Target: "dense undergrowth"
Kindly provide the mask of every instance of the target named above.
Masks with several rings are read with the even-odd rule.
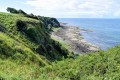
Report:
[[[67,46],[51,38],[49,34],[54,28],[58,28],[60,25],[58,21],[54,18],[44,17],[40,16],[36,16],[32,14],[30,15],[20,10],[19,11],[15,10],[14,12],[18,12],[14,14],[10,13],[4,13],[0,12],[0,80],[51,80],[119,80],[120,78],[120,46],[117,46],[106,51],[99,50],[98,52],[94,53],[90,52],[85,55],[82,55],[78,56],[73,53],[72,53],[67,50]]]
[[[54,79],[54,78],[58,77],[62,79],[60,80],[119,80],[120,78],[120,46],[116,46],[116,47],[109,49],[107,50],[109,51],[104,51],[100,50],[96,53],[87,53],[87,55],[81,55],[79,56],[75,59],[64,59],[61,61],[57,61],[53,63],[52,64],[52,65],[47,66],[39,71],[43,72],[45,78],[50,77]],[[48,75],[45,75],[46,74]]]

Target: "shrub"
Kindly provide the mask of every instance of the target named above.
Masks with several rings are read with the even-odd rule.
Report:
[[[21,10],[18,10],[19,14],[23,14],[26,15],[28,14],[23,11],[23,10],[19,9]]]
[[[36,40],[36,37],[35,39],[36,35],[36,33],[34,29],[35,28],[28,28],[26,31],[27,35],[33,39],[34,40]]]
[[[19,31],[27,29],[26,28],[26,23],[24,21],[17,19],[19,20],[16,20],[15,24],[16,22],[16,26]]]

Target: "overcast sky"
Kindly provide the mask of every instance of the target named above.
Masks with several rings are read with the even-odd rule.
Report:
[[[28,13],[33,13],[37,15],[53,17],[60,18],[120,18],[120,0],[0,0],[0,12],[5,12],[7,7],[12,7],[17,9],[21,9]]]

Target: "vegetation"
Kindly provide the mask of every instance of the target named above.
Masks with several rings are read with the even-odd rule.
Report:
[[[120,60],[119,58],[120,56],[120,46],[116,46],[116,47],[109,49],[107,50],[109,51],[104,51],[100,50],[96,53],[87,53],[87,55],[83,55],[79,56],[75,59],[64,59],[61,61],[59,61],[52,63],[52,65],[47,66],[40,70],[41,72],[45,72],[43,73],[48,75],[43,76],[47,78],[48,76],[52,78],[54,78],[56,76],[60,78],[62,78],[62,80],[119,80],[120,78],[120,62],[119,64]]]
[[[36,19],[42,21],[44,26],[47,31],[47,32],[51,32],[52,30],[52,28],[56,28],[60,27],[60,23],[58,22],[56,18],[45,17],[41,16],[37,16],[31,13],[32,14],[27,14],[27,13],[20,9],[21,10],[17,10],[13,8],[8,7],[7,10],[8,12],[22,15],[25,17]]]
[[[58,60],[60,60],[62,56],[63,56],[67,57],[68,51],[65,49],[60,47],[62,46],[57,42],[51,39],[50,35],[49,35],[44,26],[42,21],[35,19],[22,16],[23,15],[16,14],[0,13],[1,16],[0,17],[1,18],[0,21],[2,24],[3,26],[4,24],[8,35],[19,42],[28,47],[33,51],[36,53],[37,53],[44,56],[50,60],[52,61],[53,59],[53,61],[57,59]]]
[[[49,33],[60,26],[59,22],[54,18],[44,17],[40,16],[36,16],[32,14],[28,14],[21,10],[17,10],[13,8],[8,8],[7,10],[12,13],[4,13],[0,12],[0,80],[119,80],[120,78],[120,47],[119,45],[113,48],[108,49],[108,51],[99,50],[98,52],[94,53],[90,52],[85,55],[81,55],[79,56],[72,53],[67,50],[68,48],[65,44],[55,40],[50,37]]]
[[[44,24],[45,28],[47,31],[48,32],[52,31],[54,27],[55,28],[59,28],[60,27],[60,23],[54,18],[45,17],[39,16],[38,15],[38,19],[42,21]]]

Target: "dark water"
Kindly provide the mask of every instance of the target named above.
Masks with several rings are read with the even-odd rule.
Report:
[[[99,46],[100,48],[101,46],[101,49],[107,50],[107,47],[113,47],[119,44],[120,46],[120,19],[101,19],[93,18],[95,19],[91,18],[87,19],[89,18],[59,18],[57,19],[61,22],[69,23],[71,25],[77,26],[83,29],[89,29],[94,31],[92,32],[86,32],[88,31],[79,32],[83,34],[84,40],[91,43]]]

